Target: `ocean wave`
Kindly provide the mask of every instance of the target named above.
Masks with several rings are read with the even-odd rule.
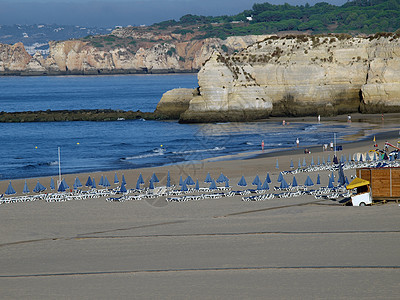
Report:
[[[224,147],[213,147],[215,148],[205,149],[197,149],[191,150],[177,151],[171,152],[174,154],[188,154],[195,153],[208,152],[221,151],[227,149]]]
[[[24,169],[34,169],[39,167],[48,166],[53,166],[58,165],[58,161],[52,161],[48,162],[43,162],[33,163],[29,163],[21,167]]]
[[[133,160],[147,158],[151,157],[155,157],[164,155],[164,152],[156,152],[157,153],[140,154],[142,155],[133,156],[129,157],[121,158],[121,160]]]

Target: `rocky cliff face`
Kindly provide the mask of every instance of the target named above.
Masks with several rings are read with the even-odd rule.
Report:
[[[208,60],[198,75],[200,95],[191,100],[187,111],[181,115],[181,122],[189,122],[230,121],[256,119],[271,115],[276,116],[330,115],[356,112],[393,112],[400,111],[400,39],[395,36],[378,36],[367,38],[353,38],[342,36],[312,37],[301,36],[280,38],[271,37],[259,42],[236,54],[230,55],[223,55],[216,53]]]
[[[266,36],[231,37],[225,40],[215,39],[195,40],[185,39],[173,36],[149,36],[135,36],[136,38],[157,40],[159,42],[142,42],[136,50],[128,47],[118,46],[110,48],[93,46],[87,41],[76,40],[56,42],[50,42],[50,54],[45,60],[41,55],[37,54],[32,57],[27,53],[21,43],[12,46],[0,44],[0,74],[31,75],[93,74],[153,73],[184,72],[197,72],[215,50],[232,52],[240,50],[255,42],[262,40]],[[119,35],[123,37],[129,36],[129,31],[121,30],[114,32],[115,36]]]
[[[19,72],[24,71],[27,65],[31,61],[31,57],[26,51],[22,43],[17,43],[14,45],[10,45],[0,44],[0,73],[5,74],[14,74],[14,72]]]

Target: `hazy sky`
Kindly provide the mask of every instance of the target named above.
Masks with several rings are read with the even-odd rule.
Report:
[[[52,24],[93,26],[104,27],[113,27],[117,25],[127,26],[128,25],[139,25],[143,24],[150,25],[156,22],[172,19],[177,19],[186,14],[193,14],[210,16],[225,15],[232,15],[251,8],[254,3],[261,3],[268,2],[272,4],[279,4],[288,3],[294,5],[299,5],[308,3],[312,5],[318,2],[326,2],[337,5],[341,5],[348,0],[327,0],[323,1],[311,0],[260,0],[144,0],[30,0],[0,0],[0,24],[8,25],[17,24]]]

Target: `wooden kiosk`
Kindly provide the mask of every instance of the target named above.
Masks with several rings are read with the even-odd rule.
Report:
[[[357,177],[370,182],[370,185],[372,193],[372,198],[374,201],[377,200],[390,201],[390,200],[398,202],[400,199],[400,167],[384,167],[382,168],[360,168],[356,170]]]

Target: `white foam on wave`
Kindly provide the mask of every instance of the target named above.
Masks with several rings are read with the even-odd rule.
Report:
[[[131,160],[147,158],[152,157],[160,156],[164,155],[164,152],[156,152],[154,153],[145,154],[129,157],[123,158],[123,160]]]
[[[205,149],[201,149],[189,150],[179,151],[171,152],[174,154],[186,154],[195,153],[208,152],[221,151],[227,149],[224,147],[213,147],[215,148]]]

